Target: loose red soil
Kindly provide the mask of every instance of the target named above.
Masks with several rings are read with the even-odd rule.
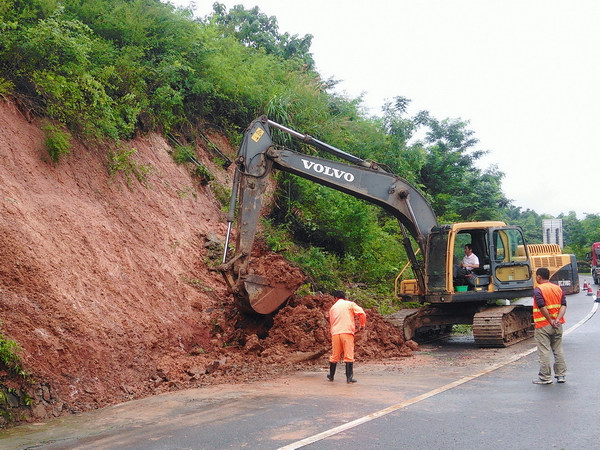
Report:
[[[246,382],[303,368],[325,365],[330,342],[326,314],[334,299],[328,294],[295,298],[271,318],[246,317],[237,312],[217,268],[226,230],[225,215],[214,193],[217,186],[229,186],[234,166],[225,171],[212,162],[209,149],[198,146],[198,158],[216,178],[206,186],[192,176],[188,167],[174,163],[168,143],[159,135],[140,136],[120,148],[135,148],[134,162],[152,169],[143,184],[131,174],[120,172],[110,177],[107,146],[88,147],[74,141],[72,151],[56,164],[49,159],[39,121],[26,119],[14,103],[2,102],[0,110],[0,332],[20,345],[23,365],[36,382],[29,389],[35,401],[29,411],[32,421],[67,412],[82,411],[162,392],[210,384]],[[368,310],[368,327],[357,335],[357,357],[362,359],[395,356],[411,356],[412,352],[395,329],[374,310]],[[257,243],[252,266],[259,274],[279,281],[284,273],[296,283],[302,274],[276,254]],[[10,387],[24,387],[18,380],[0,366],[0,383]],[[235,152],[221,135],[211,135],[222,151],[233,159]]]

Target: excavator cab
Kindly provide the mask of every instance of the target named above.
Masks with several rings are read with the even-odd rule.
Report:
[[[533,288],[533,276],[529,257],[522,230],[517,227],[511,227],[502,222],[474,222],[470,223],[457,223],[434,228],[428,237],[425,275],[427,291],[422,293],[426,301],[430,303],[457,301],[472,301],[476,299],[489,300],[527,296],[527,290]],[[459,266],[464,256],[464,249],[467,244],[471,245],[474,254],[478,256],[479,266],[466,275],[457,276]]]
[[[454,248],[458,245],[462,247],[467,243],[471,244],[474,253],[479,257],[479,268],[473,270],[471,276],[467,278],[468,291],[485,292],[490,298],[508,291],[521,291],[533,288],[533,276],[524,236],[520,228],[507,226],[501,222],[476,222],[465,224],[454,224],[449,244],[454,240]]]

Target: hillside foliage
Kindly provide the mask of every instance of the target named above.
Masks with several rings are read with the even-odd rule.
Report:
[[[410,100],[394,92],[377,117],[367,114],[360,98],[350,98],[335,91],[337,80],[321,78],[310,51],[313,35],[299,36],[280,31],[275,17],[269,17],[257,7],[247,10],[239,5],[228,11],[225,6],[215,2],[212,15],[198,19],[191,8],[180,8],[154,0],[0,0],[0,97],[16,99],[29,114],[46,119],[50,155],[54,164],[67,154],[71,137],[94,143],[124,141],[139,133],[157,132],[176,137],[179,142],[194,143],[208,124],[221,128],[236,143],[244,130],[255,117],[265,114],[271,119],[365,159],[375,160],[414,184],[429,200],[441,223],[475,220],[503,220],[523,227],[531,243],[542,242],[541,219],[551,217],[514,206],[502,191],[503,173],[495,166],[482,170],[476,164],[485,153],[466,119],[433,118],[427,110],[409,115]],[[377,208],[343,194],[284,173],[278,173],[275,205],[266,222],[265,235],[270,245],[281,250],[308,273],[315,289],[333,290],[344,284],[365,285],[375,293],[389,293],[398,270],[407,262],[401,247],[397,223]],[[591,242],[600,240],[600,218],[594,214],[581,221],[572,212],[563,217],[567,248],[581,259]],[[303,152],[316,152],[283,136],[280,143]]]

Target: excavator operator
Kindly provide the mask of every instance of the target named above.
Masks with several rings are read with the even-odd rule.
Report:
[[[454,276],[456,285],[462,285],[466,284],[466,276],[473,273],[473,270],[479,268],[479,258],[473,252],[472,244],[466,244],[464,248],[465,255],[461,263],[458,267],[455,267],[455,271]]]

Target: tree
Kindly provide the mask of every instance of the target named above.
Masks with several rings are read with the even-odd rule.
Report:
[[[382,119],[385,132],[390,138],[390,145],[385,153],[380,156],[380,162],[386,164],[395,173],[414,183],[418,182],[416,176],[420,171],[426,161],[426,151],[421,141],[411,142],[418,130],[423,126],[427,124],[430,118],[428,111],[419,111],[414,117],[406,117],[407,109],[411,100],[401,96],[396,96],[392,102],[386,102],[382,109],[383,115]]]
[[[543,242],[542,216],[541,216],[534,211],[529,209],[523,212],[521,207],[516,207],[512,205],[508,205],[503,210],[504,215],[503,219],[510,225],[520,226],[524,232],[526,240],[529,244],[538,244]]]
[[[487,151],[472,149],[478,142],[472,130],[467,129],[468,121],[446,119],[441,121],[429,117],[426,123],[429,128],[425,138],[427,146],[427,157],[419,173],[418,179],[432,199],[432,204],[437,215],[450,222],[461,220],[489,220],[498,218],[500,208],[507,206],[509,202],[501,191],[501,179],[505,175],[494,166],[482,173],[474,164],[481,156],[485,155]]]
[[[600,242],[600,214],[587,214],[585,218],[581,223],[583,231],[583,238],[579,242],[589,248],[593,242]]]
[[[244,9],[243,5],[236,5],[228,12],[226,6],[217,2],[213,4],[213,12],[209,19],[213,23],[221,27],[226,35],[234,36],[237,40],[245,45],[258,49],[263,49],[266,53],[276,55],[288,60],[296,59],[309,69],[314,69],[315,65],[310,49],[313,36],[309,34],[301,37],[287,33],[280,34],[276,16],[268,16],[260,11],[258,5],[251,9]]]

